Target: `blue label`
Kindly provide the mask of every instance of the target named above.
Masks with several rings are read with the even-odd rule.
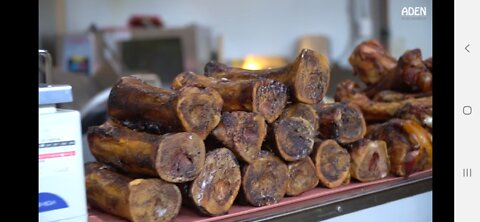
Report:
[[[68,204],[60,197],[54,194],[44,192],[46,193],[39,193],[39,212],[44,212],[58,209],[67,208],[68,208]]]

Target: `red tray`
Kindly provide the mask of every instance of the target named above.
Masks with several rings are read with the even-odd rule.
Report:
[[[432,170],[425,170],[427,171],[418,172],[411,175],[407,178],[399,177],[389,177],[381,180],[361,183],[359,182],[355,182],[332,189],[318,187],[295,197],[284,197],[279,203],[267,206],[259,207],[233,205],[228,214],[214,217],[201,216],[195,211],[188,208],[182,207],[179,214],[174,221],[181,222],[191,221],[200,222],[235,220],[240,218],[244,218],[248,215],[257,215],[263,211],[270,211],[275,208],[280,211],[284,211],[287,210],[296,204],[304,203],[318,198],[338,195],[353,190],[364,190],[367,188],[383,184],[401,184],[402,181],[410,181],[423,178],[431,177],[432,173]],[[127,221],[114,216],[112,216],[95,210],[89,209],[89,222],[114,222]]]

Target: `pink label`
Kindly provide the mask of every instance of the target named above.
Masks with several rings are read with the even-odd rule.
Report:
[[[66,151],[68,152],[63,152],[53,153],[43,154],[39,155],[39,159],[43,159],[56,158],[62,157],[75,156],[75,151]]]

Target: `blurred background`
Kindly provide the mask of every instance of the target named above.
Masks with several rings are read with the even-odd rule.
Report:
[[[321,0],[244,0],[240,1],[208,0],[197,1],[193,0],[158,1],[144,0],[39,0],[39,47],[49,51],[53,58],[53,72],[47,76],[47,82],[73,85],[74,101],[64,106],[81,111],[84,131],[88,125],[97,125],[103,122],[109,89],[122,75],[139,74],[150,83],[162,87],[167,87],[175,75],[186,70],[202,73],[206,61],[215,60],[234,66],[252,69],[261,69],[283,66],[292,61],[302,48],[310,48],[326,54],[329,58],[332,71],[332,79],[328,95],[334,94],[336,83],[345,78],[354,78],[347,60],[354,47],[362,41],[373,38],[380,40],[396,59],[408,49],[421,48],[424,58],[432,56],[432,0],[337,0],[333,1]],[[427,16],[407,17],[401,14],[403,7],[418,7],[427,8]],[[44,72],[40,63],[40,72]]]

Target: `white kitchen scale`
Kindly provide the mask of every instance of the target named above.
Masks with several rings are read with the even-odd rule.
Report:
[[[52,85],[39,83],[39,150],[38,154],[39,178],[39,221],[46,222],[56,221],[67,222],[87,222],[87,210],[83,160],[80,117],[80,113],[74,110],[58,109],[56,105],[62,103],[73,102],[71,85]],[[39,56],[44,58],[46,62],[46,74],[45,81],[48,81],[49,72],[51,69],[51,59],[49,53],[43,50],[39,50]]]

